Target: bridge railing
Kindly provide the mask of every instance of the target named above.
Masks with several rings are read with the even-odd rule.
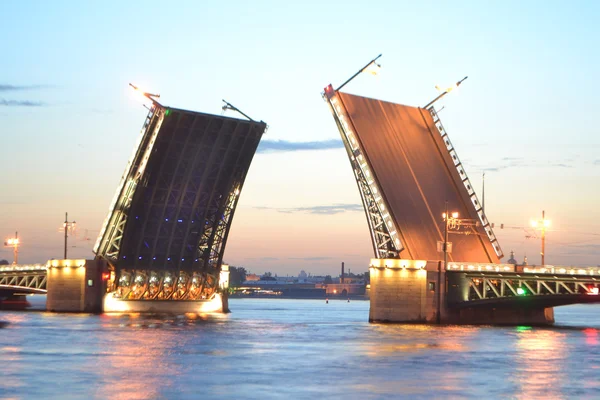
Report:
[[[520,274],[533,274],[556,275],[570,275],[593,276],[600,276],[600,267],[552,266],[554,265],[534,266],[528,266],[509,264],[470,263],[462,263],[450,262],[446,269],[449,271],[458,271],[475,272],[506,273],[508,272]]]
[[[15,265],[6,265],[0,266],[0,274],[4,273],[4,274],[16,272],[27,271],[47,271],[48,267],[48,264],[17,264]]]
[[[43,293],[46,291],[47,281],[47,272],[49,265],[47,264],[18,264],[16,265],[10,265],[0,266],[0,288],[7,289],[28,289],[36,293]]]

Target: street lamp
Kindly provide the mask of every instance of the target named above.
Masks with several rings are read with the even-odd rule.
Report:
[[[550,227],[551,221],[545,218],[545,212],[543,209],[542,214],[542,220],[532,220],[530,225],[534,228],[541,228],[541,265],[544,266],[545,264],[545,238],[546,228]]]
[[[447,200],[445,206],[445,211],[442,215],[444,222],[444,240],[442,244],[442,250],[444,254],[444,269],[447,270],[447,262],[448,252],[451,251],[451,243],[448,242],[448,233],[449,227],[456,227],[458,220],[459,215],[458,212],[452,212],[451,215],[448,211],[448,205]],[[441,293],[442,287],[441,266],[439,266],[438,271],[437,306],[437,324],[441,323]]]
[[[19,239],[18,238],[18,232],[15,232],[15,237],[13,238],[7,238],[4,243],[5,247],[12,247],[13,249],[13,253],[14,257],[13,264],[17,264],[18,262],[18,247],[20,243]]]
[[[65,215],[64,228],[64,259],[67,259],[67,248],[68,234],[68,230],[71,229],[71,231],[74,231],[76,223],[75,221],[68,221],[68,215],[66,211]]]
[[[442,249],[444,253],[444,268],[448,267],[447,266],[447,256],[448,252],[451,252],[452,246],[451,242],[448,242],[448,232],[449,228],[454,228],[457,226],[459,214],[458,212],[453,212],[449,215],[448,210],[447,201],[446,203],[446,212],[443,213],[442,216],[444,220],[444,236],[443,247]]]
[[[453,90],[454,88],[458,88],[464,80],[465,81],[468,77],[469,76],[465,76],[464,78],[452,86],[448,88],[425,106],[424,109],[428,109],[437,101]],[[440,88],[436,86],[437,90],[438,89]]]
[[[376,73],[377,69],[381,68],[381,65],[376,62],[382,55],[383,54],[380,54],[368,63],[351,77],[336,89],[336,92],[340,90],[357,76],[361,73],[365,71],[368,71],[374,75],[378,74]]]

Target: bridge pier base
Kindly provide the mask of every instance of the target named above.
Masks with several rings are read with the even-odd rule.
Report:
[[[0,310],[24,310],[31,306],[25,295],[12,293],[6,296],[0,296]]]
[[[372,259],[370,270],[370,301],[369,322],[410,323],[477,325],[485,324],[494,325],[552,325],[554,321],[554,308],[523,306],[454,308],[451,303],[457,304],[468,295],[469,283],[463,275],[455,273],[446,277],[446,271],[442,269],[440,262],[393,259]],[[448,286],[452,290],[448,297]]]
[[[535,326],[550,325],[554,324],[554,308],[498,308],[494,309],[486,308],[467,308],[459,310],[448,310],[444,319],[444,323],[452,324],[497,325],[522,325]]]
[[[46,310],[56,312],[81,312],[98,313],[102,312],[102,298],[105,291],[105,286],[101,278],[102,272],[106,270],[106,262],[101,260],[49,260],[49,265],[47,279],[47,291]]]

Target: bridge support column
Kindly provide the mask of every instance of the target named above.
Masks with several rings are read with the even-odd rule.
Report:
[[[102,280],[102,273],[106,266],[106,262],[101,260],[50,260],[48,264],[46,309],[49,311],[62,312],[85,312],[98,313],[102,312],[102,300],[105,290],[104,284]]]
[[[370,303],[369,322],[433,323],[437,322],[437,298],[436,291],[439,287],[437,280],[437,262],[431,263],[423,261],[392,259],[372,259],[370,271]]]
[[[463,306],[469,299],[470,282],[464,273],[456,272],[445,273],[438,261],[431,262],[395,259],[372,259],[370,270],[370,303],[369,322],[411,323],[433,323],[470,325],[475,324],[504,325],[550,325],[554,323],[554,313],[552,308],[521,304],[494,308],[484,306],[467,308]],[[438,308],[438,297],[441,301]]]
[[[451,311],[447,315],[445,322],[450,324],[454,324],[469,325],[467,324],[482,325],[551,325],[554,323],[554,312],[553,308],[518,308],[469,308]]]

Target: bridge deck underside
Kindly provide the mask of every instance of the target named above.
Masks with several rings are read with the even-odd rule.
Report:
[[[399,227],[403,248],[401,258],[428,260],[439,260],[443,255],[437,251],[437,242],[443,240],[444,224],[442,217],[447,199],[449,212],[458,211],[461,218],[478,219],[477,212],[446,148],[430,114],[426,110],[343,93],[339,93],[354,126],[358,137],[390,209],[391,214]],[[449,239],[454,245],[448,260],[497,263],[498,259],[484,229],[480,226],[475,228],[477,232],[471,235],[451,235]]]
[[[257,147],[266,125],[262,123],[174,109],[170,109],[159,131],[146,167],[131,201],[118,259],[115,264],[119,268],[182,271],[196,271],[217,265],[209,265],[221,258],[236,200]],[[208,254],[212,251],[220,254]]]

